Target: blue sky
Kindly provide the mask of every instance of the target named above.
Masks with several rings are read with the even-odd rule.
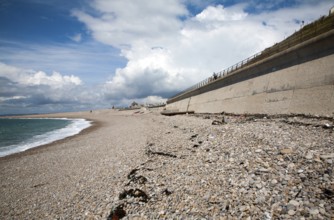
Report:
[[[209,0],[89,0],[0,0],[0,114],[75,111],[128,105],[134,100],[143,103],[162,102],[177,92],[209,76],[215,71],[219,71],[282,40],[300,28],[300,21],[308,23],[326,14],[333,5],[331,0],[257,0],[243,1],[223,0],[219,1]]]

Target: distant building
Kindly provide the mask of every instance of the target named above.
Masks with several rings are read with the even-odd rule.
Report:
[[[329,14],[332,15],[334,14],[334,6],[330,9]]]

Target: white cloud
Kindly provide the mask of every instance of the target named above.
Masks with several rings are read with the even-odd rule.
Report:
[[[63,75],[57,72],[53,72],[52,74],[47,74],[42,71],[38,71],[28,70],[5,64],[0,62],[0,114],[13,113],[26,113],[47,112],[56,107],[58,111],[70,110],[75,109],[80,110],[79,105],[92,105],[93,102],[88,97],[82,96],[82,92],[86,89],[83,85],[79,77],[71,75]],[[89,96],[94,96],[93,91]]]
[[[31,86],[44,85],[49,86],[52,88],[61,88],[65,86],[76,86],[82,84],[80,78],[72,75],[68,76],[69,75],[64,75],[64,76],[57,72],[53,72],[51,75],[47,75],[45,72],[41,71],[25,70],[12,66],[7,65],[3,63],[0,63],[0,77],[4,77],[14,82],[27,86]]]
[[[244,3],[225,8],[223,5],[209,6],[197,14],[192,16],[179,1],[173,0],[168,2],[161,0],[145,2],[131,1],[112,1],[94,0],[91,6],[98,12],[93,15],[76,9],[72,14],[85,23],[95,40],[121,49],[121,55],[128,60],[127,65],[116,70],[114,75],[107,82],[104,86],[104,93],[107,98],[115,100],[141,98],[151,95],[167,98],[178,91],[194,84],[216,72],[236,63],[280,41],[301,27],[295,20],[299,19],[308,22],[315,20],[321,15],[327,13],[329,2],[325,2],[314,4],[301,4],[297,7],[280,9],[275,11],[267,11],[257,14],[251,14],[244,12],[248,5]],[[320,10],[315,10],[316,6]],[[181,20],[180,16],[185,16]]]
[[[145,0],[141,1],[133,0],[124,1],[120,0],[107,1],[103,0],[90,1],[92,9],[85,11],[76,9],[72,11],[72,15],[85,24],[89,32],[96,42],[67,45],[53,45],[46,47],[32,46],[24,51],[19,44],[14,53],[10,47],[0,47],[0,100],[7,105],[20,101],[26,105],[45,106],[70,105],[85,108],[95,107],[128,106],[133,100],[141,103],[162,102],[177,92],[198,82],[221,70],[230,66],[278,42],[300,28],[298,21],[305,21],[306,24],[326,14],[332,5],[331,1],[317,1],[313,0],[303,1],[292,7],[273,10],[279,3],[270,0],[263,4],[255,0],[229,7],[207,3],[212,1],[188,0]],[[195,14],[188,11],[185,5],[188,1],[197,8],[207,6]],[[246,10],[255,2],[259,10],[255,15]],[[82,35],[74,35],[71,39],[80,43]],[[87,85],[90,80],[95,82]],[[34,68],[40,65],[44,68]],[[76,72],[80,72],[80,79]],[[34,71],[30,69],[44,70]]]
[[[81,42],[82,38],[82,36],[80,33],[73,36],[70,36],[69,38],[74,41],[78,43]]]
[[[183,5],[177,0],[169,0],[168,2],[159,0],[158,1],[144,0],[140,1],[134,0],[129,0],[125,1],[121,0],[106,1],[102,0],[96,0],[91,3],[92,7],[102,15],[100,16],[94,16],[79,10],[74,10],[73,15],[86,24],[89,30],[91,31],[94,38],[101,42],[120,48],[126,45],[132,44],[135,42],[144,40],[155,41],[170,37],[170,34],[176,33],[183,23],[179,20],[179,16],[184,16],[188,13],[184,5]]]
[[[77,44],[55,44],[41,45],[32,43],[26,44],[13,41],[8,41],[0,40],[0,62],[24,69],[34,69],[41,70],[48,73],[56,72],[65,73],[68,75],[73,75],[80,76],[81,80],[87,84],[96,84],[105,82],[110,75],[120,66],[124,66],[125,60],[124,58],[119,56],[120,51],[116,49],[97,42],[87,41]]]
[[[236,7],[229,8],[228,10],[225,10],[223,5],[217,5],[216,7],[214,6],[209,6],[204,10],[200,13],[195,16],[195,19],[201,22],[210,22],[223,21],[227,21],[242,20],[246,18],[248,14],[239,9],[241,5],[239,5]]]
[[[29,97],[23,96],[13,96],[11,97],[0,97],[0,102],[6,101],[9,100],[16,100],[25,99]]]

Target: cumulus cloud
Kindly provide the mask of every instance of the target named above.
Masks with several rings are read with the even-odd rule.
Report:
[[[144,0],[140,1],[132,0],[124,1],[120,0],[108,1],[98,0],[91,3],[92,8],[97,11],[100,16],[95,16],[79,10],[73,10],[73,15],[77,17],[80,21],[84,22],[92,33],[95,39],[101,42],[117,47],[123,47],[142,40],[151,41],[156,41],[170,37],[170,34],[175,34],[182,25],[182,23],[178,17],[187,15],[188,12],[185,6],[178,0],[169,0],[168,2],[159,0],[159,1]]]
[[[247,15],[248,14],[242,11],[244,10],[240,10],[240,5],[236,6],[238,7],[233,7],[227,10],[225,10],[223,5],[219,5],[215,6],[209,6],[204,10],[200,13],[195,16],[195,19],[201,22],[211,22],[224,21],[243,20]]]
[[[88,41],[82,42],[78,44],[68,43],[55,43],[44,45],[46,44],[29,43],[29,44],[12,41],[5,41],[0,39],[0,62],[2,62],[23,69],[35,69],[50,73],[55,72],[66,73],[66,75],[73,75],[80,76],[80,79],[87,84],[96,84],[104,82],[118,67],[123,66],[127,62],[124,58],[119,56],[120,51],[114,48],[98,42]]]
[[[27,70],[5,64],[0,62],[0,113],[4,114],[9,112],[13,113],[46,112],[58,106],[57,111],[66,109],[66,105],[71,105],[71,108],[75,108],[80,109],[79,105],[92,104],[92,100],[88,100],[88,97],[94,96],[94,93],[86,97],[82,95],[81,90],[84,90],[82,83],[79,77],[71,75],[62,75],[61,73],[55,72],[48,74],[41,71]]]
[[[7,65],[3,63],[0,63],[0,76],[8,79],[19,84],[29,86],[44,85],[49,86],[52,88],[62,88],[66,86],[74,86],[82,84],[80,78],[72,75],[68,76],[69,75],[64,75],[64,76],[57,72],[53,72],[51,75],[47,75],[45,72],[41,71],[25,70],[12,66]]]
[[[301,27],[297,20],[312,21],[328,11],[329,1],[314,3],[301,4],[297,6],[275,10],[268,10],[253,14],[246,12],[252,3],[243,3],[228,7],[221,5],[210,5],[196,14],[191,14],[181,2],[176,0],[166,1],[161,0],[145,2],[116,0],[112,1],[95,0],[91,5],[96,13],[90,13],[78,10],[73,10],[73,15],[83,22],[90,31],[95,40],[120,49],[122,56],[128,60],[127,65],[117,69],[112,77],[105,83],[103,90],[106,98],[115,100],[141,98],[151,95],[167,98],[179,91],[209,76],[214,72],[228,67],[278,42]],[[265,8],[273,9],[276,4],[265,4]],[[198,5],[198,0],[191,3]],[[320,10],[313,10],[316,6]]]
[[[204,1],[200,0],[141,0],[115,0],[111,1],[99,0],[91,0],[89,10],[74,9],[71,14],[84,24],[95,42],[82,42],[80,34],[71,36],[72,40],[81,43],[77,44],[41,46],[33,45],[31,47],[16,45],[13,53],[13,45],[6,47],[12,42],[5,42],[0,49],[0,91],[0,110],[5,108],[9,111],[13,106],[35,109],[44,106],[44,111],[72,110],[116,106],[127,106],[133,101],[141,103],[160,103],[182,90],[210,76],[215,72],[222,70],[280,41],[300,28],[301,21],[308,23],[327,13],[332,5],[331,1],[299,0],[292,6],[284,7],[284,1],[267,1],[253,0],[228,6],[215,4],[213,0]],[[197,10],[188,10],[189,4]],[[80,79],[76,73],[80,71]],[[35,71],[31,69],[44,70]]]

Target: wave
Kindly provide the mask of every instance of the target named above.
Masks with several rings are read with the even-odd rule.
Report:
[[[2,150],[0,153],[0,157],[3,157],[8,155],[25,151],[32,148],[51,143],[55,141],[59,140],[78,134],[83,130],[91,126],[91,121],[88,121],[84,119],[76,119],[60,118],[56,118],[54,119],[66,120],[70,120],[71,122],[70,124],[63,128],[54,130],[40,135],[37,135],[26,141],[22,143],[16,145],[12,145],[2,148]]]

